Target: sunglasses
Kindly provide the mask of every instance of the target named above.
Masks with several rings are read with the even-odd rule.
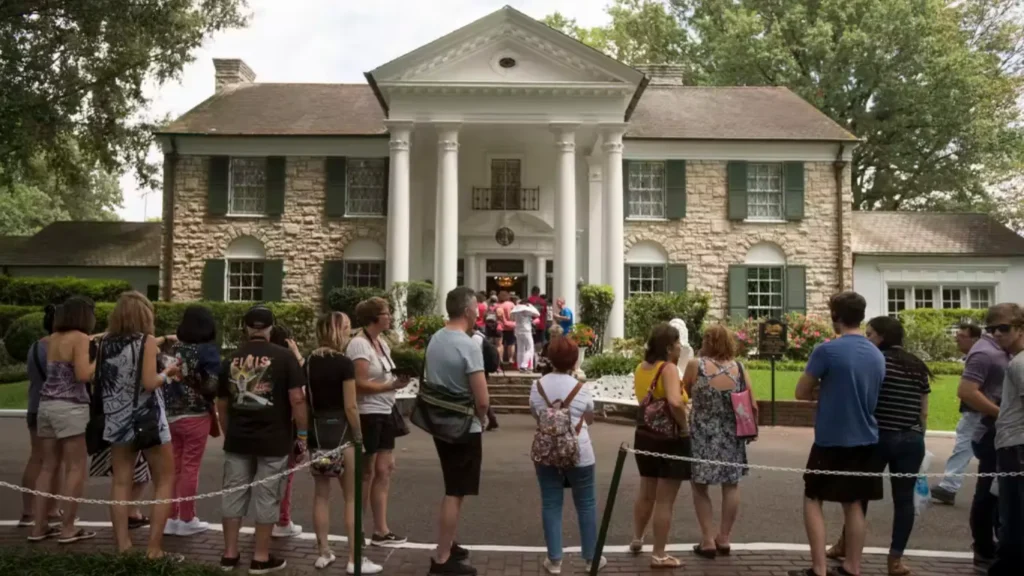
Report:
[[[997,332],[1005,333],[1009,333],[1013,326],[1010,324],[1001,324],[997,325],[989,325],[984,328],[985,332],[991,335]]]

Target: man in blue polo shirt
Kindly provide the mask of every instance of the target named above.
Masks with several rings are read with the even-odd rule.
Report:
[[[800,400],[818,400],[814,440],[806,469],[842,472],[880,472],[876,454],[878,426],[874,415],[881,385],[885,375],[885,360],[880,350],[862,334],[860,327],[865,317],[866,301],[860,294],[849,291],[833,296],[829,304],[833,324],[838,337],[815,348],[797,385],[796,398]],[[827,572],[826,557],[826,531],[822,506],[825,501],[842,503],[845,520],[845,558],[837,573],[844,576],[861,574],[860,562],[866,534],[866,525],[862,502],[883,499],[882,477],[811,474],[804,475],[805,489],[804,517],[812,558],[812,569],[790,571],[790,576],[825,576]]]

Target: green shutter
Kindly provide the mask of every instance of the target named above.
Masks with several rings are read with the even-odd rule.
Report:
[[[804,218],[804,190],[805,186],[804,165],[802,162],[786,162],[783,167],[784,197],[784,211],[786,220],[800,220]]]
[[[668,293],[687,292],[687,268],[686,264],[668,264],[666,272],[666,287]]]
[[[665,166],[666,210],[666,217],[670,219],[680,219],[686,216],[687,191],[686,188],[686,160],[666,160]]]
[[[325,194],[326,216],[331,217],[341,217],[345,216],[347,186],[347,166],[345,157],[328,157],[325,161]]]
[[[225,301],[225,296],[224,289],[226,265],[225,260],[219,259],[205,260],[201,282],[203,299],[207,301]]]
[[[785,301],[785,312],[793,312],[806,313],[807,308],[806,303],[806,268],[803,266],[787,266],[785,269],[785,281],[784,285]]]
[[[208,177],[207,213],[212,216],[222,216],[227,214],[228,208],[230,161],[230,156],[213,156],[209,158]]]
[[[331,290],[344,286],[345,264],[343,260],[330,260],[324,262],[322,274],[322,285],[323,295],[325,302]]]
[[[741,221],[746,219],[748,214],[747,183],[747,163],[742,161],[730,161],[727,165],[728,211],[728,220]]]
[[[275,302],[282,301],[284,272],[282,260],[269,260],[264,261],[263,288],[263,300],[267,302]]]
[[[624,264],[623,277],[623,288],[624,296],[627,300],[630,296],[630,292],[629,290],[630,264]]]
[[[622,187],[623,199],[623,215],[624,219],[628,219],[630,216],[629,210],[630,206],[630,191],[629,184],[630,180],[629,173],[629,167],[630,161],[624,159],[622,162],[622,175],[623,183]]]
[[[384,158],[384,169],[383,192],[383,214],[387,216],[389,209],[390,185],[390,158]]]
[[[728,314],[731,318],[739,320],[746,319],[748,315],[747,272],[746,266],[740,265],[733,265],[729,267],[728,278]]]
[[[285,193],[286,183],[286,157],[274,156],[266,159],[265,185],[266,193],[266,212],[267,216],[275,217],[283,215],[284,210]]]

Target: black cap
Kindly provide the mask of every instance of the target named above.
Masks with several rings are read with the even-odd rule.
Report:
[[[262,330],[270,327],[274,325],[275,320],[273,312],[265,306],[261,305],[256,305],[249,309],[243,317],[243,323],[246,327],[258,330]]]

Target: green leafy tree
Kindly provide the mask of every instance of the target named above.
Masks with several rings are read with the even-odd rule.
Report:
[[[612,19],[611,24],[604,27],[587,28],[578,26],[575,20],[556,12],[542,20],[548,25],[621,61],[629,63],[658,63],[679,62],[684,58],[687,39],[686,34],[665,4],[656,0],[616,0],[607,10]]]
[[[45,161],[53,180],[65,190],[88,189],[99,195],[112,192],[111,186],[93,181],[97,173],[119,174],[133,168],[143,185],[152,185],[156,168],[146,161],[154,122],[143,116],[149,102],[143,86],[176,78],[195,52],[213,32],[246,24],[246,0],[180,0],[158,1],[120,0],[68,0],[46,1],[12,0],[0,3],[0,115],[0,171],[8,183],[26,180],[34,162]]]

